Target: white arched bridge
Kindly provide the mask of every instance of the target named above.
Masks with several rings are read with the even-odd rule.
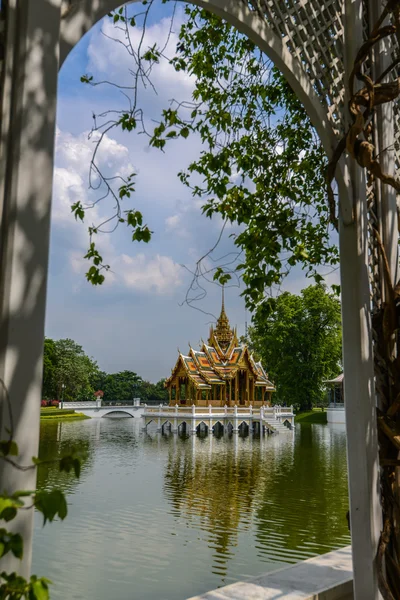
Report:
[[[65,402],[63,408],[73,409],[80,413],[92,418],[113,417],[141,417],[144,410],[144,406],[130,404],[128,405],[103,405],[99,399],[99,401]],[[62,404],[60,403],[60,408],[62,408]]]

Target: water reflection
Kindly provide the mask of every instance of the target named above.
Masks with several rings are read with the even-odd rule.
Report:
[[[58,472],[54,466],[39,467],[38,487],[61,486],[69,493],[70,514],[65,522],[41,528],[41,518],[36,523],[34,554],[34,569],[57,582],[52,598],[74,598],[162,600],[183,599],[241,578],[254,575],[349,543],[346,518],[347,500],[345,442],[345,430],[326,426],[305,425],[288,434],[260,439],[236,436],[217,438],[212,436],[180,438],[175,435],[140,434],[138,420],[98,420],[70,423],[42,423],[40,457],[58,457],[74,446],[86,450],[81,479],[77,482]]]
[[[252,451],[248,440],[241,439],[237,436],[230,440],[216,439],[211,436],[205,439],[192,438],[189,442],[192,451],[187,451],[187,444],[178,442],[170,447],[165,472],[165,494],[173,509],[173,514],[179,518],[184,518],[190,527],[195,520],[197,526],[209,533],[208,542],[213,551],[213,555],[216,561],[212,568],[225,575],[225,565],[238,543],[239,523],[245,531],[249,529],[254,500],[263,484],[261,474],[262,467],[261,452],[259,444]]]
[[[78,434],[71,437],[71,427],[72,423],[51,420],[41,422],[39,458],[44,461],[49,461],[39,465],[37,471],[37,487],[40,489],[47,489],[51,487],[58,487],[68,494],[72,492],[77,486],[78,482],[72,474],[60,473],[57,461],[66,455],[71,454],[74,450],[78,450],[81,458],[81,466],[82,470],[92,469],[94,446],[92,437],[88,437],[84,429],[74,429]]]
[[[294,562],[348,543],[349,537],[345,515],[347,510],[347,484],[344,431],[335,431],[328,427],[307,426],[298,429],[297,436],[293,433],[261,439],[244,439],[234,436],[230,439],[217,440],[211,436],[205,439],[192,438],[185,443],[176,441],[169,449],[165,473],[165,494],[173,509],[173,514],[186,520],[189,526],[196,526],[208,532],[209,547],[213,549],[213,572],[225,576],[229,559],[233,556],[241,534],[254,528],[258,560],[265,562]]]

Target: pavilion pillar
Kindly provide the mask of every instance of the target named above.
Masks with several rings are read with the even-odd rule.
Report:
[[[42,365],[53,169],[59,50],[60,0],[10,0],[7,4],[5,50],[5,73],[2,85],[0,103],[0,319],[0,439],[9,439],[8,429],[20,449],[15,461],[22,465],[32,465],[32,456],[38,455],[40,405],[42,381]],[[21,510],[15,520],[7,524],[7,529],[21,534],[24,541],[24,555],[22,560],[14,558],[10,552],[0,562],[0,569],[10,572],[15,571],[29,578],[34,510]],[[36,486],[36,470],[21,471],[4,461],[0,461],[1,491],[34,490]]]
[[[238,370],[235,377],[235,382],[234,399],[234,404],[236,404],[237,406],[238,400],[238,394],[239,376],[239,370]]]

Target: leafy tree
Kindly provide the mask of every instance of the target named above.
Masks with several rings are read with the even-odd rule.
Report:
[[[106,378],[108,375],[107,373],[103,371],[98,370],[92,375],[91,379],[91,383],[92,387],[95,392],[99,390],[100,390],[104,391],[104,387]]]
[[[145,381],[143,381],[141,386],[138,391],[138,395],[141,399],[142,402],[147,402],[164,403],[168,402],[169,398],[168,390],[164,387],[165,379],[161,379],[160,381],[155,384]]]
[[[328,292],[325,286],[319,284],[307,287],[297,296],[286,291],[276,298],[264,302],[256,312],[249,330],[249,344],[261,358],[277,388],[277,397],[280,402],[297,405],[302,409],[309,409],[324,400],[324,380],[337,375],[340,369],[341,353],[341,312],[339,299]]]
[[[103,401],[114,402],[124,402],[131,401],[137,394],[142,382],[141,377],[134,372],[126,370],[121,372],[106,375],[103,384],[102,390],[104,393]]]
[[[43,389],[43,396],[48,399],[53,398],[61,399],[62,395],[65,400],[82,400],[91,399],[95,390],[94,385],[98,380],[100,372],[96,362],[86,355],[82,347],[71,339],[52,340],[46,337],[44,348]],[[66,386],[63,391],[62,385]]]
[[[56,349],[54,340],[45,337],[44,345],[43,366],[43,381],[42,396],[46,399],[51,399],[56,397],[56,378],[55,374],[56,362]]]
[[[62,339],[55,342],[56,356],[56,367],[55,372],[56,380],[57,398],[60,399],[62,392],[62,384],[65,384],[64,395],[64,399],[77,400],[81,400],[90,399],[95,391],[92,386],[91,382],[98,371],[97,363],[87,356],[80,345],[70,339]]]

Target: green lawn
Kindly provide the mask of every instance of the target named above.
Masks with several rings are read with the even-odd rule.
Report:
[[[321,409],[315,409],[311,411],[306,411],[296,414],[295,419],[295,423],[314,423],[327,424],[327,416],[326,411],[322,411]]]
[[[57,419],[70,420],[77,420],[88,419],[91,418],[81,413],[77,413],[72,409],[60,409],[53,407],[45,407],[41,408],[40,415],[41,420],[53,420]]]

